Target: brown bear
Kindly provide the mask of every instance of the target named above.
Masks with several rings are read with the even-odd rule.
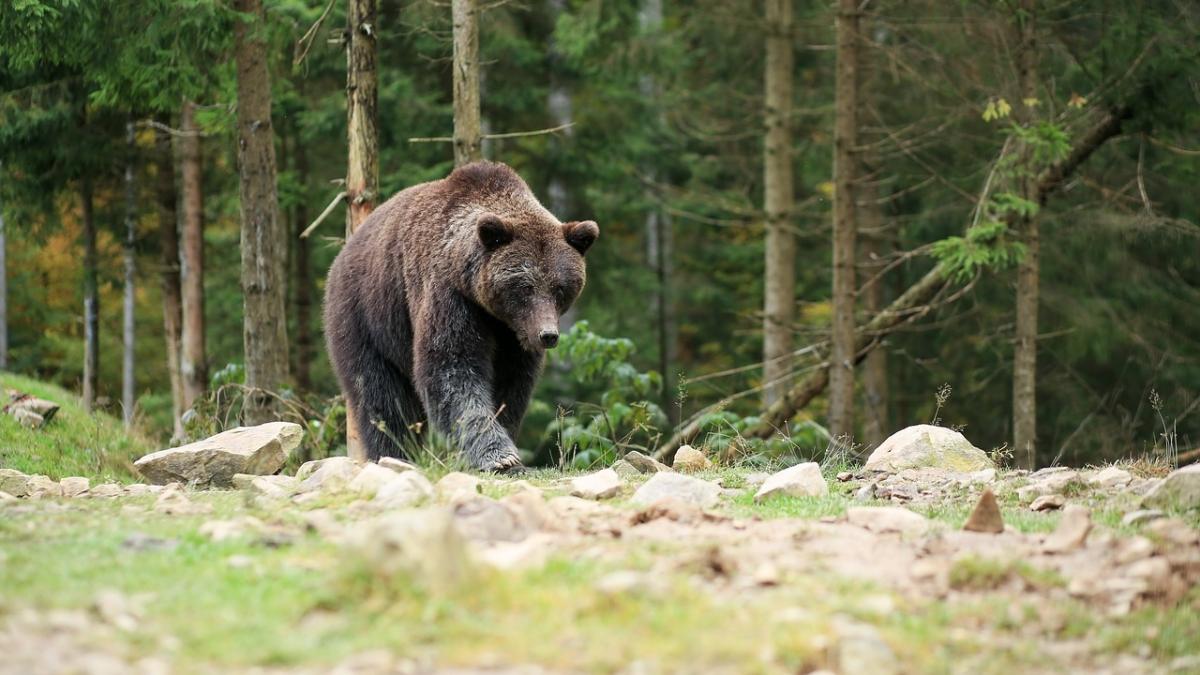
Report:
[[[428,420],[433,429],[456,441],[470,463],[479,470],[506,471],[522,466],[514,442],[544,360],[544,351],[558,344],[558,318],[570,308],[585,284],[584,255],[600,234],[594,221],[561,223],[540,204],[524,181],[507,165],[484,161],[456,168],[447,178],[410,187],[381,205],[357,230],[334,261],[327,279],[324,313],[325,332],[331,360],[369,458],[401,456]]]

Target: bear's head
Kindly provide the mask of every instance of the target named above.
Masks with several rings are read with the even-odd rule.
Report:
[[[474,279],[474,293],[477,302],[491,314],[509,326],[527,351],[536,352],[557,346],[559,334],[558,318],[569,309],[583,288],[585,281],[584,255],[599,236],[599,228],[593,220],[563,223],[536,216],[505,216],[486,211],[477,215],[475,223],[477,242],[482,254]]]

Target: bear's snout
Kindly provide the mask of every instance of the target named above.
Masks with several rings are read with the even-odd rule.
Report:
[[[547,349],[553,348],[558,344],[559,335],[557,330],[542,330],[539,334],[539,339],[542,346]]]

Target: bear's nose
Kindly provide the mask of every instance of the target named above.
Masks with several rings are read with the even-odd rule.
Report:
[[[559,338],[559,332],[555,331],[546,330],[539,333],[539,338],[542,346],[546,348],[552,348],[556,346]]]

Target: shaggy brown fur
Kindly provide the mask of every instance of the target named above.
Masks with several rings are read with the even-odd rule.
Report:
[[[382,205],[360,226],[333,263],[326,283],[325,333],[332,362],[370,458],[403,454],[402,441],[420,433],[424,421],[458,441],[469,461],[479,469],[501,471],[521,466],[514,441],[542,364],[545,350],[558,342],[558,318],[571,306],[585,284],[584,254],[600,233],[594,221],[561,223],[539,203],[523,180],[505,164],[480,162],[457,168],[448,178],[407,188]]]

